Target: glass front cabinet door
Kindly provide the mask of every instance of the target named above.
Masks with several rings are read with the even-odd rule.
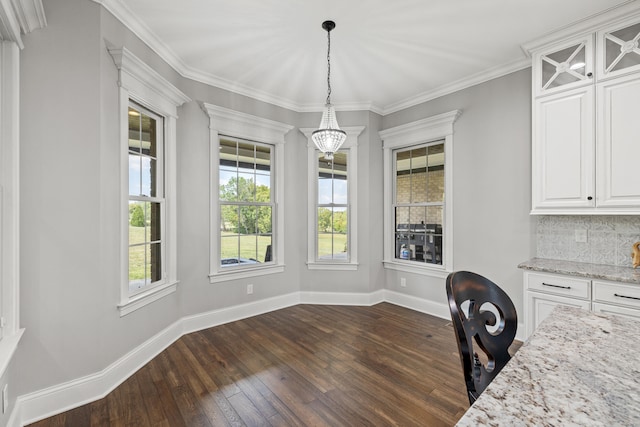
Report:
[[[535,95],[540,96],[593,83],[593,37],[589,35],[555,45],[546,50],[536,53],[534,57],[534,79]]]
[[[599,65],[598,69],[599,73],[599,78],[606,78],[613,77],[631,72],[640,71],[640,48],[639,44],[640,36],[640,23],[638,23],[636,18],[636,23],[623,23],[611,29],[598,32],[597,39],[598,39]]]

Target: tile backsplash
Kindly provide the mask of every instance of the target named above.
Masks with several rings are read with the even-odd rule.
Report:
[[[631,247],[633,243],[640,240],[640,216],[539,216],[537,227],[537,256],[543,258],[631,267]],[[576,230],[578,234],[586,232],[586,242],[576,242]]]

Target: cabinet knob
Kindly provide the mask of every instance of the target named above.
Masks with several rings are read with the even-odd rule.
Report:
[[[589,201],[593,199],[593,197],[592,196],[588,196],[587,199],[588,201],[589,199]]]
[[[593,73],[591,72],[589,72],[585,75],[590,78],[591,77],[593,76]]]

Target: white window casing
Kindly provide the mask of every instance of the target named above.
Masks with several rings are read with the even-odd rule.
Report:
[[[207,103],[202,103],[201,107],[208,116],[210,121],[210,238],[210,282],[215,283],[263,275],[283,272],[285,267],[284,252],[284,227],[285,221],[284,208],[284,154],[285,136],[294,126],[244,113]],[[275,187],[272,191],[274,199],[274,211],[275,219],[272,232],[273,262],[263,265],[252,265],[247,268],[221,268],[220,263],[220,243],[219,174],[220,158],[219,154],[220,140],[221,136],[244,139],[261,143],[272,145],[274,150],[272,169],[275,176]]]
[[[315,128],[303,128],[299,130],[307,137],[308,183],[308,234],[307,269],[312,270],[358,270],[358,247],[357,228],[358,208],[357,204],[358,172],[358,137],[366,127],[362,126],[347,126],[340,128],[347,133],[347,138],[339,150],[346,151],[348,158],[348,188],[347,192],[348,196],[348,229],[347,233],[348,249],[348,262],[342,262],[334,260],[320,261],[317,256],[317,233],[318,167],[318,151],[310,137]]]
[[[176,291],[177,286],[177,266],[176,181],[177,177],[176,164],[176,134],[177,108],[191,99],[124,47],[118,48],[107,43],[109,51],[119,72],[119,107],[121,152],[120,172],[121,204],[121,273],[121,297],[119,306],[121,317]],[[165,251],[163,269],[164,281],[159,285],[132,296],[129,290],[128,269],[128,225],[129,219],[128,204],[128,109],[130,100],[135,102],[159,115],[164,117],[164,187],[165,192],[164,227]]]
[[[19,94],[19,46],[14,41],[1,41],[0,46],[0,243],[0,376],[3,375],[13,355],[24,332],[19,326],[19,285],[20,281],[19,210]]]
[[[379,134],[383,142],[384,197],[384,239],[383,260],[384,268],[444,278],[453,270],[453,160],[452,151],[454,123],[461,114],[460,110],[452,111],[380,131]],[[443,242],[444,250],[442,255],[443,261],[442,265],[437,265],[399,260],[395,258],[395,234],[393,204],[394,178],[393,150],[443,139],[445,154],[445,202],[443,218]]]

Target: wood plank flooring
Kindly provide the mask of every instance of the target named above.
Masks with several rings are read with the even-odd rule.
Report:
[[[35,423],[32,427],[69,426],[340,426],[453,426],[466,410],[468,405],[453,329],[448,321],[386,303],[368,307],[300,305],[193,333],[183,336],[103,399]]]

